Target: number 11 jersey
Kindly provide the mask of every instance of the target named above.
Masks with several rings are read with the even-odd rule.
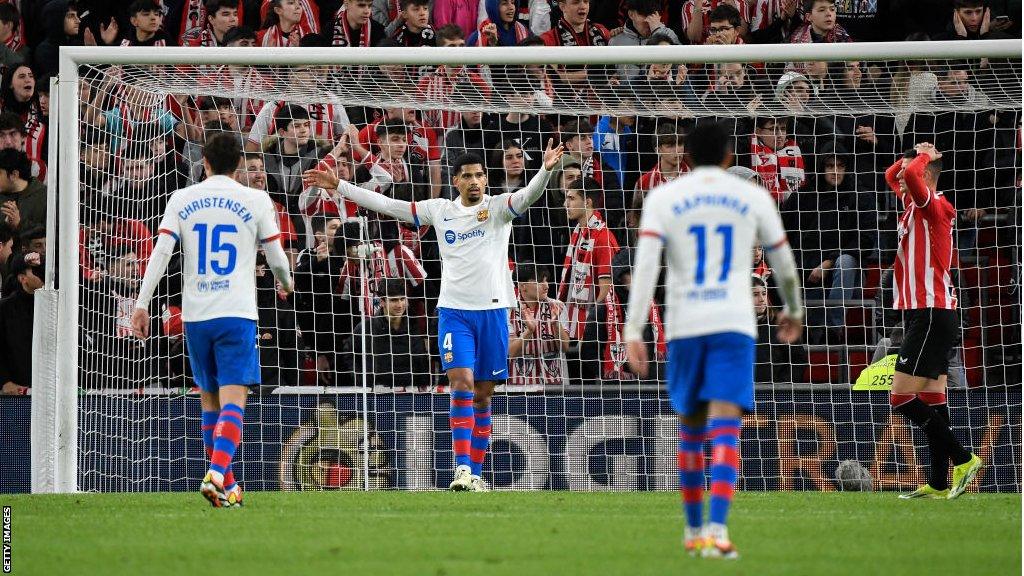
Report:
[[[759,243],[768,251],[786,244],[786,235],[774,201],[768,191],[715,167],[700,167],[688,174],[655,189],[645,199],[639,235],[657,237],[663,242],[666,268],[666,337],[671,340],[733,331],[756,338],[756,326],[751,289],[753,249]]]
[[[200,183],[175,191],[169,200],[158,233],[171,235],[180,245],[182,253],[182,321],[189,322],[230,317],[258,320],[255,283],[255,264],[258,243],[278,241],[280,235],[274,206],[266,192],[246,187],[226,176],[213,176]]]

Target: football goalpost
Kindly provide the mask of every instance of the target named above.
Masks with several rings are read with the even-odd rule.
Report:
[[[297,278],[297,294],[287,299],[257,271],[263,385],[251,397],[235,470],[248,489],[431,489],[446,486],[452,470],[447,405],[434,322],[439,263],[434,243],[459,239],[357,210],[327,191],[302,188],[301,171],[320,165],[363,187],[406,200],[453,196],[447,165],[464,151],[484,157],[493,195],[523,185],[536,170],[547,138],[566,143],[569,152],[542,199],[515,224],[510,259],[521,304],[511,315],[510,380],[495,393],[493,442],[484,474],[499,489],[643,490],[675,487],[676,422],[656,380],[639,381],[624,369],[621,325],[637,219],[645,191],[683,172],[681,136],[698,121],[723,120],[735,135],[737,173],[762,183],[777,200],[797,253],[808,306],[808,335],[799,347],[775,343],[770,336],[774,292],[770,270],[754,265],[765,300],[757,372],[757,410],[745,419],[740,488],[834,490],[838,463],[852,459],[870,470],[876,489],[899,489],[919,482],[925,440],[889,414],[884,368],[865,391],[856,385],[865,367],[899,347],[900,318],[889,309],[899,206],[881,176],[887,166],[918,141],[934,141],[945,155],[941,188],[959,209],[956,230],[962,333],[949,367],[954,431],[987,460],[980,491],[1020,491],[1021,450],[1020,236],[1021,168],[1021,44],[1010,41],[712,46],[409,49],[405,48],[63,48],[52,94],[46,284],[36,297],[31,443],[33,492],[194,490],[205,468],[199,417],[180,320],[181,264],[173,264],[154,301],[152,336],[144,343],[131,338],[126,323],[166,200],[175,189],[201,181],[201,142],[213,132],[233,132],[248,151],[239,181],[266,190],[278,204]],[[655,358],[664,349],[660,313],[654,310],[648,335]],[[595,246],[590,230],[611,229],[619,247]],[[593,197],[570,210],[572,192]]]

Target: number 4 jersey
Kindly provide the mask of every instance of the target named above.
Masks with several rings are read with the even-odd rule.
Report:
[[[257,320],[255,277],[255,264],[258,244],[276,240],[280,236],[274,204],[265,192],[245,187],[225,176],[213,176],[198,184],[175,191],[169,200],[158,232],[170,235],[180,244],[183,257],[182,318],[184,322],[196,322],[214,318],[233,317]]]
[[[751,286],[753,247],[761,243],[768,250],[786,244],[786,235],[774,202],[768,192],[718,168],[702,167],[652,191],[645,200],[639,235],[658,237],[664,244],[665,262],[668,270],[666,280],[666,335],[670,340],[726,332],[736,332],[757,338]]]

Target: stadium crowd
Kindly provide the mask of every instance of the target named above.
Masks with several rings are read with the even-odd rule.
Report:
[[[133,340],[128,320],[165,203],[172,191],[203,179],[200,156],[204,139],[221,130],[237,135],[246,152],[236,179],[274,199],[297,283],[294,295],[281,293],[263,264],[257,267],[260,343],[264,385],[369,385],[422,390],[444,382],[438,368],[433,308],[441,272],[434,232],[367,213],[321,189],[304,189],[300,174],[311,167],[331,168],[344,179],[406,201],[453,195],[448,167],[464,151],[486,158],[492,195],[523,186],[538,168],[548,139],[565,143],[567,153],[546,195],[515,225],[509,261],[521,306],[510,311],[510,386],[530,389],[584,382],[635,380],[626,365],[622,328],[638,220],[645,192],[686,172],[682,137],[697,120],[677,112],[690,106],[723,111],[735,133],[735,174],[764,184],[778,202],[801,268],[810,313],[805,345],[791,346],[774,341],[773,279],[760,250],[755,251],[753,287],[760,329],[757,381],[782,383],[812,380],[813,346],[888,343],[899,317],[875,323],[852,317],[866,299],[887,306],[885,284],[896,248],[897,201],[885,184],[882,170],[903,150],[926,140],[947,154],[940,187],[958,208],[957,243],[961,261],[976,262],[983,248],[1006,244],[982,233],[1020,206],[1020,112],[981,111],[993,64],[980,60],[959,62],[837,63],[679,65],[381,68],[396,89],[425,98],[482,98],[519,111],[502,114],[257,101],[251,98],[155,96],[119,80],[116,67],[87,73],[80,95],[80,193],[81,363],[86,387],[127,389],[189,382],[174,273],[161,289],[148,341]],[[0,0],[0,383],[4,394],[20,394],[31,385],[33,293],[42,287],[46,235],[49,92],[60,46],[322,47],[613,46],[1020,38],[1020,2],[983,0],[139,0],[130,3],[57,0]],[[327,72],[308,66],[268,75],[258,68],[224,67],[189,68],[201,82],[257,93],[271,81],[313,89]],[[931,103],[951,111],[897,115],[843,113],[850,101],[900,104]],[[621,104],[662,102],[665,113],[575,116],[544,111],[605,108],[609,97]],[[647,335],[653,358],[665,357],[660,307],[653,307]]]

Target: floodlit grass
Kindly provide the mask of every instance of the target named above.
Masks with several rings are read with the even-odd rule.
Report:
[[[1021,495],[968,494],[955,501],[899,501],[893,493],[738,493],[731,518],[731,534],[743,558],[735,562],[688,558],[681,548],[682,517],[677,493],[494,492],[490,493],[404,492],[308,492],[304,493],[247,493],[244,509],[213,509],[195,493],[0,496],[0,503],[12,506],[12,573],[67,576],[91,574],[252,575],[264,574],[425,575],[703,574],[788,575],[980,575],[1021,573]]]

